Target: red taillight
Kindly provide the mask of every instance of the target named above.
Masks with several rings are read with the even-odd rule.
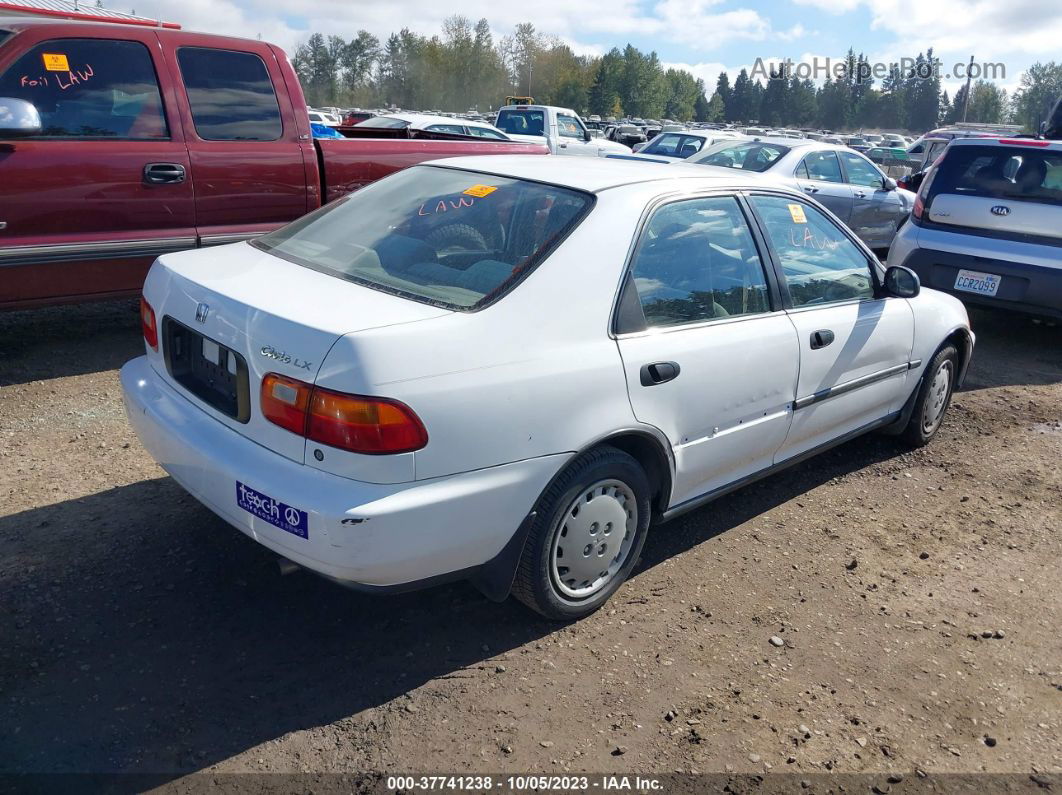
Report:
[[[155,314],[153,309],[142,296],[140,302],[140,313],[142,329],[142,333],[145,341],[153,350],[158,351],[158,335]]]
[[[1050,146],[1050,142],[1036,139],[998,139],[1000,144],[1017,145],[1042,148]]]
[[[263,378],[261,388],[261,410],[266,419],[300,436],[305,436],[307,418],[306,413],[312,391],[312,386],[303,382],[273,373],[269,373]]]
[[[916,195],[912,210],[912,216],[916,219],[921,220],[924,212],[924,202],[921,193]]]
[[[414,451],[424,447],[428,440],[427,432],[417,415],[405,404],[394,400],[346,394],[313,386],[297,380],[271,373],[265,376],[262,383],[261,402],[263,415],[272,422],[292,432],[325,445],[362,454],[390,454]]]

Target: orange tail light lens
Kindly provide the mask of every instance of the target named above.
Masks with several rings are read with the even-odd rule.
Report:
[[[142,333],[145,341],[153,350],[158,351],[158,334],[154,310],[142,296],[140,300],[140,314],[142,329]]]
[[[292,432],[325,445],[362,454],[393,454],[413,451],[424,447],[428,441],[426,429],[413,410],[399,401],[341,393],[313,386],[303,382],[272,373],[266,375],[262,382],[261,401],[263,415],[270,421]]]

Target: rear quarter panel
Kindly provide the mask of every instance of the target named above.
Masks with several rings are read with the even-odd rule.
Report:
[[[425,161],[451,157],[477,155],[509,155],[513,154],[544,155],[550,153],[545,145],[507,142],[439,141],[412,139],[316,139],[315,144],[320,156],[324,201],[329,202],[394,172]]]

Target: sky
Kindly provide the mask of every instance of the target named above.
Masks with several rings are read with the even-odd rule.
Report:
[[[733,79],[741,68],[783,59],[825,65],[827,58],[838,59],[852,46],[875,62],[889,63],[932,47],[942,60],[943,84],[952,94],[964,81],[953,73],[953,66],[975,57],[978,62],[1001,64],[1006,77],[997,73],[996,82],[1011,91],[1018,85],[1022,71],[1036,61],[1058,60],[1062,29],[1062,2],[1055,0],[795,0],[783,4],[749,0],[536,0],[530,3],[502,0],[297,0],[135,0],[135,13],[181,23],[185,29],[263,38],[291,51],[312,32],[334,33],[349,38],[362,28],[382,38],[404,26],[428,36],[439,32],[443,18],[456,12],[474,20],[486,17],[498,39],[520,22],[532,22],[540,32],[558,36],[580,54],[599,54],[630,43],[645,51],[656,51],[663,64],[684,68],[704,79],[710,94],[720,71],[727,70]],[[118,10],[130,10],[112,0],[104,4]]]

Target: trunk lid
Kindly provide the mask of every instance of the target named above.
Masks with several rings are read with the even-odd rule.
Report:
[[[409,323],[449,314],[447,310],[395,296],[330,276],[261,251],[244,242],[227,246],[162,256],[153,267],[144,286],[144,297],[154,309],[159,330],[160,351],[148,351],[157,372],[178,391],[233,430],[292,460],[304,463],[305,439],[266,420],[260,410],[260,389],[263,376],[273,372],[313,384],[327,353],[341,336],[374,328]]]

